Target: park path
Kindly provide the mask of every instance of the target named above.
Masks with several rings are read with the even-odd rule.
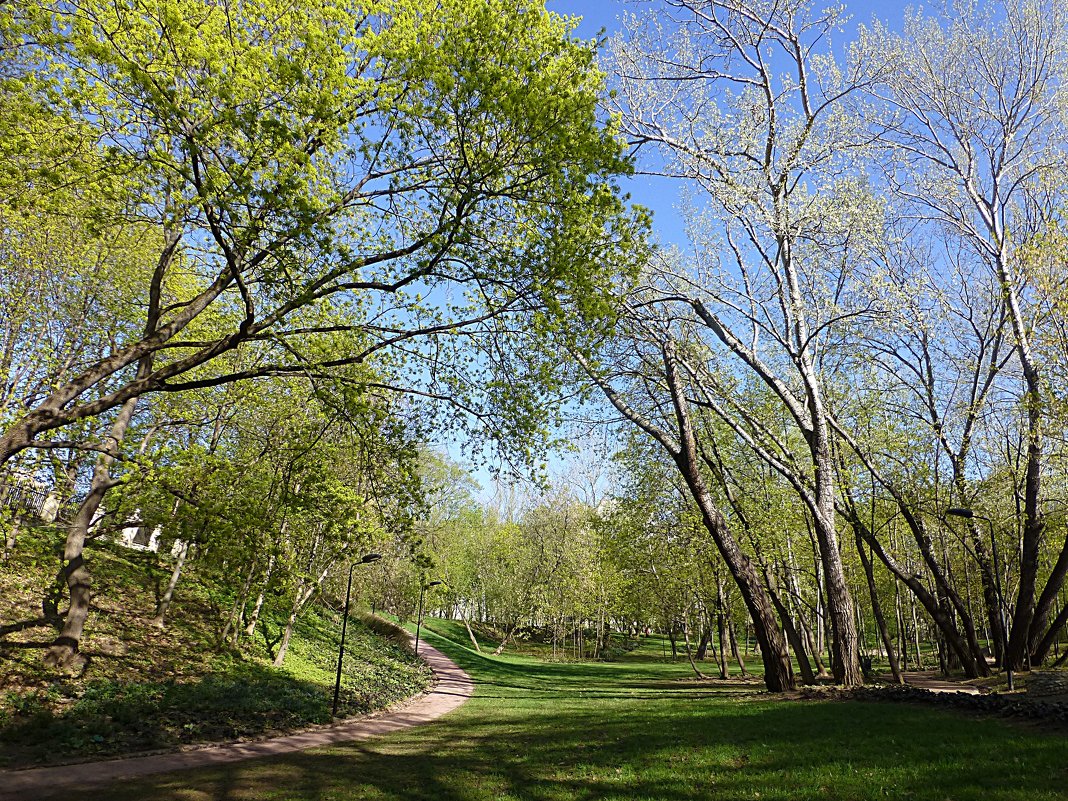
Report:
[[[980,690],[974,686],[951,680],[946,679],[937,671],[903,671],[903,678],[908,685],[938,693],[952,693],[979,694]]]
[[[429,722],[462,705],[472,694],[474,685],[468,674],[440,652],[421,642],[419,652],[434,672],[436,683],[432,691],[386,711],[340,724],[260,741],[207,746],[185,751],[78,764],[17,770],[0,770],[0,799],[26,801],[61,794],[68,788],[80,789],[160,773],[225,764],[248,759],[279,755],[332,744],[365,739]]]

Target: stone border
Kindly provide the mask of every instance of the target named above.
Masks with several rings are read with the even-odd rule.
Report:
[[[0,796],[1,800],[43,798],[62,793],[71,788],[82,789],[161,773],[226,764],[249,759],[279,755],[344,742],[360,740],[427,723],[464,704],[473,692],[474,684],[469,675],[438,650],[421,641],[419,654],[431,667],[437,681],[433,690],[385,712],[314,730],[253,742],[208,746],[186,751],[68,765],[14,770],[0,770]]]
[[[932,690],[910,685],[883,685],[851,689],[835,688],[820,689],[804,688],[799,695],[805,700],[847,700],[910,703],[958,710],[972,714],[989,715],[1032,722],[1062,730],[1068,729],[1068,702],[1031,699],[1022,694],[981,694],[965,691]]]

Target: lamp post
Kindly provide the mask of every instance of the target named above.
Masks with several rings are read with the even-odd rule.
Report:
[[[970,508],[953,507],[946,510],[947,515],[970,519],[979,519],[985,521],[988,527],[991,545],[994,572],[995,588],[998,600],[999,612],[1002,628],[1002,640],[1000,647],[1003,663],[1005,661],[1008,690],[1014,691],[1014,674],[1005,657],[1008,638],[1008,625],[1006,613],[1006,605],[1002,588],[999,553],[994,532],[993,521],[987,517],[976,513]]]
[[[431,587],[445,583],[440,580],[435,580],[421,585],[419,604],[417,616],[417,631],[415,641],[415,653],[418,654],[419,642],[425,590]]]
[[[343,618],[343,624],[340,642],[332,709],[332,716],[336,717],[338,708],[341,678],[348,618],[350,605],[351,584],[354,568],[358,565],[371,563],[381,559],[381,554],[375,553],[365,554],[359,561],[351,563],[348,577]]]

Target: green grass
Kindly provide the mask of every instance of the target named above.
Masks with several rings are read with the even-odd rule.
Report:
[[[221,645],[217,636],[222,605],[210,596],[218,588],[191,572],[180,588],[164,631],[150,624],[155,602],[153,587],[160,577],[152,556],[118,547],[98,547],[92,553],[95,597],[81,651],[89,660],[84,676],[59,675],[44,666],[41,656],[54,631],[49,627],[27,629],[0,640],[0,768],[75,761],[149,751],[173,750],[187,744],[230,741],[289,732],[330,721],[341,616],[313,606],[299,620],[283,667],[272,667],[261,636],[237,650]],[[339,715],[344,717],[380,709],[425,689],[431,681],[429,669],[387,630],[377,632],[353,617],[348,628]],[[0,570],[0,622],[31,618],[55,566],[47,549],[56,543],[43,543],[35,551],[27,547]],[[276,632],[282,624],[286,609],[267,609],[263,623]]]
[[[931,709],[885,703],[783,701],[737,685],[695,681],[686,663],[665,663],[660,657],[660,642],[651,641],[615,663],[550,663],[519,656],[490,657],[473,652],[461,625],[431,620],[425,639],[450,654],[476,680],[476,696],[464,706],[432,724],[374,740],[206,770],[187,772],[108,789],[109,799],[264,799],[322,801],[357,799],[429,799],[451,801],[602,799],[728,800],[887,799],[1004,801],[1068,799],[1068,741],[1063,736]]]

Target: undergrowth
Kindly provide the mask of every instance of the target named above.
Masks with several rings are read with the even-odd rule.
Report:
[[[81,649],[88,666],[80,676],[58,675],[44,666],[41,655],[56,631],[49,625],[32,626],[0,636],[0,767],[75,761],[139,752],[170,750],[190,744],[257,738],[330,722],[341,624],[340,613],[314,606],[298,622],[283,667],[273,667],[262,636],[235,649],[222,643],[218,634],[226,600],[216,584],[192,571],[183,578],[163,631],[149,623],[167,570],[156,555],[100,544],[90,554],[94,598]],[[382,620],[369,624],[353,614],[348,625],[338,716],[347,717],[382,708],[429,688],[431,671],[414,656],[401,629]],[[60,534],[44,529],[22,543],[11,560],[0,565],[0,625],[40,617],[41,601],[55,573]],[[283,622],[283,610],[267,610],[262,624],[277,630]]]

